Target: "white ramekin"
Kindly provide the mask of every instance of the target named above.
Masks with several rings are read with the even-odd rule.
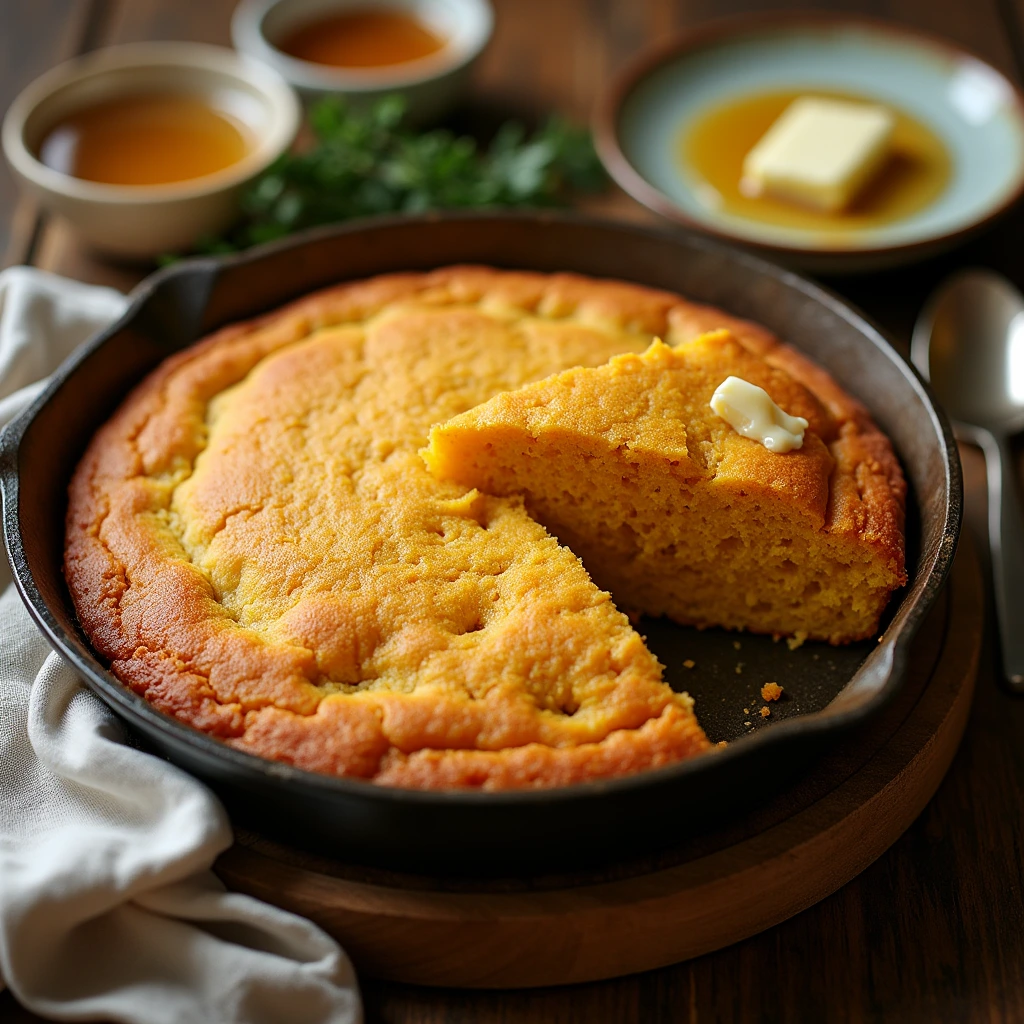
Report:
[[[89,244],[105,252],[124,257],[147,257],[186,249],[200,237],[222,231],[237,213],[238,192],[290,146],[301,121],[301,107],[293,90],[276,71],[224,48],[190,43],[166,42],[132,44],[101,50],[56,67],[33,82],[16,98],[2,121],[2,149],[22,187],[38,199],[43,207],[67,218]],[[55,124],[78,110],[122,96],[149,93],[175,93],[206,98],[244,124],[253,142],[250,151],[240,161],[215,173],[179,182],[157,185],[114,185],[78,179],[45,166],[36,155],[45,135]]]
[[[388,94],[401,93],[406,97],[408,118],[420,123],[438,118],[456,101],[466,85],[472,67],[493,34],[494,15],[489,0],[241,0],[232,18],[232,38],[237,49],[275,68],[308,99],[337,94],[362,107]],[[447,39],[441,50],[420,59],[382,67],[338,68],[295,59],[274,46],[294,29],[329,14],[369,7],[408,12]]]

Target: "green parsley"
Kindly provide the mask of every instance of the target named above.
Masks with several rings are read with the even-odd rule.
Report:
[[[253,182],[242,197],[242,218],[224,237],[202,240],[196,251],[208,253],[232,252],[304,229],[366,215],[463,208],[556,206],[564,204],[573,192],[600,190],[606,180],[588,132],[555,116],[530,136],[518,122],[506,122],[483,151],[473,138],[439,128],[419,133],[403,125],[404,103],[400,97],[388,97],[365,113],[349,109],[338,99],[321,100],[308,114],[315,142],[305,151],[285,154]]]

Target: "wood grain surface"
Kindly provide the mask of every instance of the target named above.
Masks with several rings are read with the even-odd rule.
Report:
[[[654,1023],[683,1021],[1024,1022],[1024,703],[999,689],[992,636],[986,634],[973,706],[963,745],[937,795],[903,837],[859,877],[811,909],[760,935],[682,964],[607,982],[523,992],[470,992],[363,982],[368,1021],[393,1024]],[[508,113],[530,117],[554,108],[584,118],[601,86],[641,48],[710,17],[778,7],[842,10],[885,17],[954,39],[1024,81],[1024,0],[495,0],[499,28],[478,72],[472,103],[458,116],[461,124],[486,127]],[[0,103],[4,106],[32,78],[61,59],[96,46],[147,38],[193,39],[226,44],[232,0],[0,0]],[[994,267],[1024,288],[1024,212],[1020,208],[970,245],[936,260],[897,272],[825,282],[876,319],[905,351],[914,318],[928,292],[951,270],[974,263]],[[7,263],[30,262],[80,279],[131,287],[145,270],[105,265],[82,251],[65,227],[38,216],[32,205],[16,201],[6,170],[0,168],[0,249]],[[964,448],[968,525],[984,548],[984,472],[979,453]],[[613,189],[595,205],[613,215],[647,219],[650,215]],[[0,996],[0,1021],[36,1021],[6,993]]]

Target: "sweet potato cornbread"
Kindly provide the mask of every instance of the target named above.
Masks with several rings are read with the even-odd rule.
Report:
[[[842,522],[870,537],[884,519],[897,545],[903,486],[890,450],[868,419],[827,376],[762,330],[670,295],[620,283],[455,267],[427,274],[392,275],[326,290],[258,320],[227,328],[161,364],[130,396],[92,441],[71,482],[67,527],[65,573],[83,628],[118,678],[157,707],[239,749],[323,772],[418,788],[550,786],[628,773],[689,757],[709,747],[686,698],[662,683],[660,667],[607,594],[594,585],[578,559],[529,515],[520,498],[492,496],[432,477],[419,454],[432,426],[563,369],[601,366],[616,354],[644,352],[655,335],[680,343],[708,328],[730,327],[746,350],[787,368],[819,398],[835,425],[830,505],[840,506]]]
[[[782,369],[751,353],[724,329],[671,348],[656,340],[644,355],[622,354],[600,368],[573,368],[493,399],[432,429],[424,459],[434,475],[495,495],[523,494],[528,512],[580,557],[599,586],[610,590],[621,607],[700,626],[716,625],[777,634],[798,634],[839,644],[872,635],[892,590],[904,583],[901,508],[891,498],[902,486],[899,470],[884,439],[862,427],[843,441],[835,418],[812,392]],[[801,448],[781,454],[742,436],[712,410],[709,399],[731,374],[764,389],[784,411],[809,421]],[[862,477],[855,492],[840,487],[851,465]]]

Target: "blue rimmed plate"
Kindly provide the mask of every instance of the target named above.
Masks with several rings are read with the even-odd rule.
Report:
[[[608,91],[594,116],[598,149],[610,173],[625,190],[653,210],[673,220],[748,245],[801,267],[828,272],[861,271],[920,259],[955,244],[1007,210],[1024,193],[1024,97],[1006,77],[974,55],[942,40],[883,22],[829,15],[779,14],[726,20],[703,26],[640,58]],[[709,190],[696,169],[680,157],[680,139],[710,111],[746,96],[783,92],[851,94],[898,108],[936,135],[949,154],[951,168],[947,182],[928,204],[890,221],[852,226],[840,232],[821,227],[775,223],[750,217],[708,200]]]

